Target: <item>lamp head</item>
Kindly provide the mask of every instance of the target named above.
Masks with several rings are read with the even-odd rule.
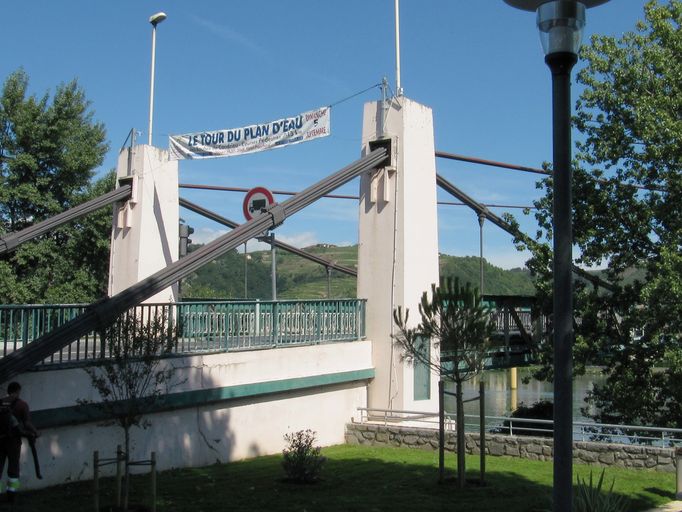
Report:
[[[160,23],[166,19],[167,17],[166,13],[162,12],[159,12],[154,14],[149,18],[149,22],[155,27]]]
[[[504,0],[504,2],[513,7],[519,9],[528,11],[533,12],[537,11],[537,8],[542,4],[550,2],[552,0]],[[587,8],[594,7],[608,2],[610,0],[578,0]]]
[[[540,31],[541,41],[546,55],[557,53],[569,53],[578,54],[582,37],[582,30],[585,25],[585,10],[605,3],[610,0],[503,0],[508,4],[518,9],[537,12],[537,24]]]

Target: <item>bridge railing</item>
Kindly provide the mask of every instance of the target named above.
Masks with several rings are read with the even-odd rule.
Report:
[[[180,330],[179,338],[185,345],[179,350],[232,350],[356,340],[365,338],[365,301],[356,299],[342,300],[225,302],[200,302],[177,304],[177,319]]]
[[[77,304],[66,304],[62,305],[8,305],[0,306],[0,355],[3,357],[48,332],[71,320],[83,312],[86,306]],[[53,355],[51,359],[79,357],[79,352],[91,352],[96,343],[95,336],[89,334],[83,339],[78,341],[77,347],[68,346],[58,354]]]
[[[142,304],[128,311],[125,316],[135,318],[142,323],[149,323],[159,319],[175,327],[176,339],[174,353],[188,354],[212,351],[245,350],[330,342],[359,340],[365,337],[365,301],[357,299],[338,299],[334,300],[290,301],[229,301],[223,302],[209,301],[166,304]],[[0,357],[4,357],[76,317],[89,306],[81,304],[60,305],[0,305]],[[107,349],[100,332],[92,332],[68,345],[45,360],[43,364],[76,362],[108,357]]]
[[[574,441],[643,445],[663,447],[682,446],[682,429],[664,427],[606,424],[590,422],[572,421],[572,435]],[[431,429],[439,429],[438,413],[432,412],[359,407],[357,422],[362,423],[371,423],[396,426],[400,425]],[[485,415],[485,430],[492,434],[502,434],[512,436],[529,436],[552,437],[554,424],[552,420]],[[480,433],[480,415],[465,414],[465,432]],[[445,412],[445,430],[456,431],[456,412]]]
[[[539,331],[538,334],[546,333],[549,328],[549,320],[546,316],[534,314],[529,308],[513,308],[515,313],[526,332],[531,333]],[[503,333],[507,330],[518,333],[519,329],[513,318],[509,308],[492,309],[492,319],[495,329],[499,333]]]
[[[505,308],[503,309],[494,309],[492,315],[496,330],[502,333],[507,328],[515,331],[519,329],[511,318],[510,312]],[[522,324],[527,331],[530,332],[534,329],[533,318],[531,312],[527,310],[516,309],[516,312]]]

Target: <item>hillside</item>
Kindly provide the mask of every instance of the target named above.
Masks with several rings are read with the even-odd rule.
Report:
[[[266,300],[271,299],[271,252],[267,250],[250,253],[246,256],[233,251],[205,266],[182,283],[182,294],[185,299],[232,298],[256,298]],[[310,299],[327,297],[327,276],[325,267],[277,249],[277,289],[279,299]],[[484,288],[486,294],[503,295],[533,295],[534,287],[528,271],[521,269],[505,270],[484,262]],[[479,281],[479,257],[459,257],[440,254],[440,271],[442,276],[450,275],[477,286]],[[357,246],[339,246],[320,244],[304,249],[323,258],[351,268],[357,268]],[[332,270],[330,284],[331,297],[356,297],[356,278]]]

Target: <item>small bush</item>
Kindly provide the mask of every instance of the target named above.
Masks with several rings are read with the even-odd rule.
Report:
[[[628,510],[628,501],[626,497],[613,493],[614,480],[611,484],[609,491],[602,491],[605,470],[602,470],[599,480],[594,485],[592,472],[590,472],[589,483],[586,479],[582,480],[578,475],[575,491],[574,512],[624,512]]]
[[[511,418],[516,418],[546,420],[553,420],[553,402],[542,400],[527,406],[522,402],[511,414]],[[538,422],[514,422],[513,434],[521,436],[548,437],[553,437],[552,425]],[[494,430],[493,433],[509,433],[510,420],[505,420],[502,426]]]
[[[308,429],[284,435],[284,439],[288,445],[283,451],[283,458],[282,465],[287,476],[287,480],[298,483],[312,483],[319,480],[322,467],[326,459],[320,455],[321,447],[315,447],[316,433]]]

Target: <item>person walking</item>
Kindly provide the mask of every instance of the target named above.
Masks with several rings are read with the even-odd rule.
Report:
[[[38,437],[38,432],[31,422],[28,404],[20,398],[21,386],[18,382],[11,382],[7,389],[7,395],[0,403],[0,479],[4,471],[4,467],[6,460],[8,465],[7,470],[7,502],[13,503],[20,486],[20,471],[21,437],[29,437],[34,439]]]

